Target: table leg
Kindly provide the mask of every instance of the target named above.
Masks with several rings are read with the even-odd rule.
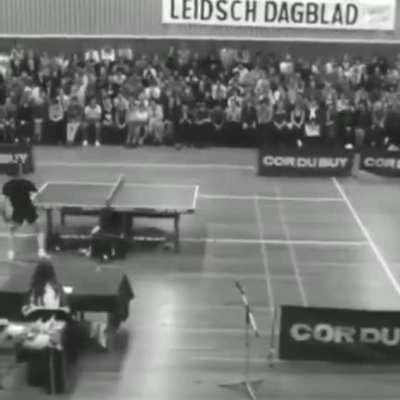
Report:
[[[65,220],[66,220],[64,211],[61,208],[60,213],[60,224],[63,226],[65,226],[65,222],[66,224]]]
[[[52,209],[46,209],[46,242],[47,246],[46,247],[52,247],[53,237],[53,214]]]
[[[55,364],[54,349],[49,349],[49,370],[50,390],[50,394],[55,394],[56,392],[56,385],[55,378],[56,380],[55,373]]]
[[[181,215],[177,214],[174,217],[174,244],[175,252],[177,252],[177,254],[180,250],[180,232],[179,228],[180,216]]]
[[[126,238],[127,239],[131,237],[133,226],[133,217],[131,214],[127,213],[125,215],[124,213],[123,224],[124,224],[123,229],[124,234]]]

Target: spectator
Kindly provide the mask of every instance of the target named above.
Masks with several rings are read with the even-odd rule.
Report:
[[[130,100],[130,105],[127,114],[127,125],[128,129],[127,134],[127,140],[126,145],[129,147],[136,147],[144,144],[144,141],[147,136],[147,131],[149,119],[149,114],[144,100],[141,100],[137,103],[133,97]]]
[[[288,128],[289,128],[288,143],[289,147],[302,147],[304,139],[305,120],[306,114],[303,106],[300,102],[296,102],[296,103],[290,113],[290,120]]]
[[[241,112],[241,129],[242,133],[241,138],[239,144],[245,147],[252,147],[259,144],[257,138],[257,112],[255,107],[253,98],[250,96],[244,100]]]
[[[80,129],[82,122],[84,110],[79,101],[77,96],[73,96],[69,104],[67,111],[67,130],[66,141],[69,146],[75,143],[77,135]]]
[[[64,118],[65,114],[63,106],[61,101],[59,97],[53,97],[50,101],[48,109],[48,119],[46,137],[45,141],[49,144],[56,144],[65,143],[65,129]]]
[[[114,114],[115,112],[112,100],[108,95],[104,95],[101,106],[102,110],[101,125],[101,130],[103,138],[108,142],[110,141],[113,142],[114,130],[114,122],[115,118]]]
[[[273,115],[274,113],[272,105],[268,98],[262,98],[256,107],[257,117],[258,131],[258,135],[260,142],[263,146],[268,148],[274,146],[272,123]]]
[[[385,136],[385,132],[387,112],[383,105],[379,100],[373,104],[371,119],[372,119],[372,123],[369,138],[368,136],[367,141],[370,147],[378,148],[382,148],[385,143],[385,139],[387,143],[388,141]]]
[[[34,128],[33,135],[35,143],[41,143],[43,139],[43,130],[44,124],[47,118],[47,114],[48,106],[46,93],[44,89],[40,87],[36,87],[32,94],[32,112]]]
[[[17,141],[31,141],[33,132],[32,107],[29,94],[26,92],[24,92],[21,97],[21,99],[17,109]]]
[[[7,96],[4,106],[4,113],[5,135],[7,139],[13,143],[16,139],[16,125],[17,111],[17,107],[10,96],[8,98]]]
[[[85,107],[84,112],[85,122],[84,120],[83,133],[84,134],[83,141],[83,146],[87,146],[89,138],[89,130],[94,128],[95,132],[95,146],[98,147],[101,145],[101,126],[102,108],[97,102],[96,98],[90,98],[89,104]]]
[[[224,144],[231,146],[235,146],[239,145],[240,141],[241,132],[242,114],[242,98],[235,94],[228,99],[227,107],[225,112],[225,116],[226,121],[224,129]]]
[[[150,102],[149,111],[149,125],[148,129],[149,131],[149,135],[153,143],[153,144],[160,145],[164,143],[164,124],[163,120],[164,118],[163,109],[161,105],[157,103],[153,98]]]
[[[273,148],[278,148],[282,146],[285,142],[289,120],[288,117],[288,113],[283,100],[281,100],[276,103],[274,112],[272,120],[272,144],[271,142]]]
[[[111,140],[111,144],[118,144],[126,142],[127,130],[127,114],[129,103],[121,100],[116,103],[115,110],[115,129],[116,127],[115,135],[116,133],[115,140]],[[125,100],[127,99],[122,99]]]
[[[213,138],[213,126],[211,122],[210,111],[206,106],[205,102],[200,102],[197,106],[194,113],[193,138],[192,140],[194,144],[198,147],[202,147],[209,144]]]

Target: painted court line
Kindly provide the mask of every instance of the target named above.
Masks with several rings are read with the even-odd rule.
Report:
[[[322,247],[326,246],[329,247],[361,247],[369,245],[368,241],[327,241],[305,240],[280,240],[256,239],[234,238],[188,238],[182,238],[180,242],[193,243],[203,243],[226,244],[243,244],[252,245],[256,244],[279,245],[298,245]]]
[[[245,358],[244,357],[240,357],[208,356],[193,356],[189,358],[194,361],[213,362],[241,363],[245,362]],[[252,363],[263,364],[267,364],[267,357],[263,358],[261,358],[251,357],[251,361]]]
[[[308,301],[305,289],[302,281],[297,262],[296,257],[295,251],[291,241],[290,231],[284,215],[283,205],[280,201],[278,204],[278,214],[282,224],[282,226],[285,236],[289,243],[288,245],[290,257],[294,272],[295,277],[302,301],[303,306],[308,307]],[[278,198],[280,195],[280,189],[274,183],[273,186]]]
[[[330,203],[329,202],[343,203],[345,201],[340,197],[280,197],[268,196],[264,196],[238,195],[224,195],[202,194],[199,196],[201,199],[216,200],[258,200],[273,201],[280,202],[278,201],[297,202],[313,202],[317,203],[324,202]]]
[[[271,309],[275,309],[275,300],[273,292],[273,289],[271,281],[271,273],[269,267],[268,257],[266,248],[265,244],[261,241],[264,236],[263,228],[261,221],[262,221],[261,214],[257,198],[254,202],[255,208],[256,218],[257,224],[257,228],[259,239],[260,248],[263,262],[265,277],[269,301],[269,305]]]
[[[106,168],[159,168],[182,169],[214,169],[237,170],[255,171],[255,166],[251,165],[218,164],[208,163],[186,164],[182,164],[178,163],[174,164],[168,163],[110,163],[88,162],[63,162],[52,161],[48,162],[38,162],[37,167],[60,167],[77,168],[88,167],[99,168],[97,167]]]
[[[332,178],[334,184],[338,191],[341,195],[346,203],[351,213],[364,236],[368,242],[378,261],[380,266],[387,276],[393,287],[400,297],[400,286],[384,257],[372,238],[370,233],[364,224],[361,219],[344,190],[336,178]]]
[[[240,312],[243,308],[243,304],[233,305],[235,304],[230,304],[216,305],[212,304],[196,305],[180,305],[176,306],[172,304],[166,305],[161,306],[161,312],[168,312],[174,311],[172,312],[190,311],[194,312],[209,311],[228,311],[228,310]],[[259,313],[264,313],[271,314],[272,310],[268,307],[255,305],[253,304],[251,308]]]

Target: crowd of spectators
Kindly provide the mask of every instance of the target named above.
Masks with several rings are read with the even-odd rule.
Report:
[[[231,146],[257,146],[261,144],[275,148],[311,148],[318,147],[359,148],[363,146],[396,149],[400,142],[397,130],[400,125],[400,55],[392,60],[375,57],[364,59],[344,55],[339,59],[295,59],[289,54],[277,56],[266,51],[252,53],[246,48],[223,48],[201,55],[183,44],[178,48],[171,47],[163,54],[136,54],[132,48],[126,47],[115,49],[108,46],[78,54],[50,56],[17,46],[9,53],[0,55],[0,137],[3,142],[24,140],[48,144],[119,144],[134,147],[149,144],[155,145],[198,146],[216,145]]]

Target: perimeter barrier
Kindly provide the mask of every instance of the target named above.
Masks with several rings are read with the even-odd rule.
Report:
[[[400,363],[400,313],[393,311],[371,311],[348,309],[290,306],[282,305],[279,310],[280,317],[279,328],[279,359],[286,360],[325,361],[371,363]],[[276,353],[275,348],[269,347],[270,354]],[[272,328],[272,332],[276,333],[277,323]],[[275,347],[274,341],[271,344]]]

